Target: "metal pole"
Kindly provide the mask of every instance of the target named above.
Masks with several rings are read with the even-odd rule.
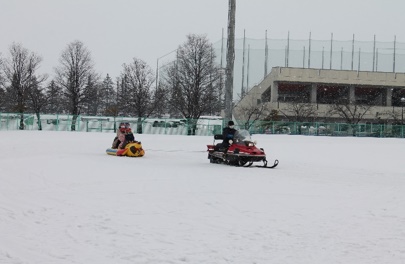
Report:
[[[250,59],[250,44],[248,44],[248,51],[247,66],[247,77],[246,90],[250,89],[249,88],[249,75]]]
[[[223,54],[224,38],[224,30],[222,27],[222,32],[221,47],[221,53],[220,66],[222,70],[223,67]]]
[[[164,57],[168,55],[169,55],[175,51],[177,51],[177,49],[176,49],[172,51],[158,58],[157,59],[156,77],[156,88],[158,87],[159,71],[159,60]]]
[[[357,77],[358,75],[359,77],[360,66],[361,52],[361,48],[359,48],[358,63]]]
[[[267,75],[268,69],[267,71],[268,63],[268,51],[267,36],[267,29],[265,32],[265,55],[264,70],[264,79]]]
[[[308,57],[308,68],[310,68],[311,56],[311,31],[309,34],[309,42]]]
[[[288,31],[287,46],[287,50],[286,55],[287,53],[286,60],[286,67],[290,66],[289,65],[289,49],[290,35],[289,31]]]
[[[375,70],[378,71],[378,47],[376,50],[376,63]]]
[[[396,34],[394,37],[394,43],[393,58],[393,71],[395,74],[395,64],[396,50]]]
[[[305,46],[303,46],[303,68],[305,68]]]
[[[223,91],[224,93],[223,84],[223,68],[224,70],[223,65],[223,54],[224,38],[224,30],[222,27],[222,33],[221,48],[221,52],[220,67],[221,71],[220,78],[220,83],[221,95]]]
[[[373,63],[372,70],[374,73],[375,69],[375,56],[376,42],[376,35],[374,35],[373,50]]]
[[[341,61],[340,70],[344,69],[343,68],[342,63],[343,65],[343,47],[341,47]]]
[[[157,59],[156,74],[156,90],[158,87],[158,81],[159,71],[158,73],[159,65],[159,58]]]
[[[401,101],[402,111],[402,117],[401,121],[402,127],[404,124],[404,110],[403,112],[405,102],[405,98],[403,97],[399,100]],[[403,129],[403,127],[401,128]]]
[[[320,68],[324,69],[324,47],[322,47],[322,67]]]
[[[285,60],[284,67],[287,67],[287,46],[285,46]]]
[[[228,21],[228,28],[227,51],[227,61],[226,72],[225,95],[225,117],[226,121],[231,120],[232,116],[233,88],[234,63],[235,57],[235,30],[236,8],[236,0],[229,0]]]
[[[243,98],[244,94],[244,85],[245,69],[245,40],[246,42],[245,33],[245,28],[244,31],[243,45],[243,49],[242,66],[242,75],[241,94],[241,98]]]
[[[333,33],[331,33],[331,38],[330,53],[330,69],[332,69],[332,56],[333,42]]]
[[[352,48],[352,56],[351,65],[351,69],[353,72],[354,60],[354,48],[355,36],[353,33]]]

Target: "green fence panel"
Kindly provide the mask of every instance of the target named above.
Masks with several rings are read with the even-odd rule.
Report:
[[[148,134],[192,135],[211,136],[217,134],[221,134],[224,126],[226,126],[224,119],[216,117],[203,117],[198,120],[179,118],[144,118],[115,116],[87,116],[79,115],[75,117],[67,114],[41,114],[39,122],[36,115],[31,113],[23,113],[24,130],[38,130],[40,122],[43,131],[72,131],[72,124],[74,124],[75,131],[92,132],[115,133],[118,127],[121,122],[127,122],[131,124],[133,132],[138,133],[138,128],[141,133]],[[251,121],[239,120],[235,120],[235,127],[238,129],[247,129],[253,134],[274,134],[297,135],[320,136],[339,136],[374,137],[384,137],[405,138],[405,125],[395,124],[377,124],[365,123],[353,124],[341,123],[307,122],[271,121],[259,120]],[[21,113],[0,113],[0,130],[19,130]]]

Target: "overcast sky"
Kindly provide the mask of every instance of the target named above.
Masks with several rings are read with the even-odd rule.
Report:
[[[226,36],[228,9],[228,0],[46,0],[0,0],[0,51],[3,57],[8,55],[8,48],[14,42],[20,43],[25,47],[43,57],[41,71],[53,75],[53,67],[57,66],[61,51],[72,41],[81,40],[91,52],[98,72],[105,76],[108,72],[113,79],[118,76],[124,63],[130,63],[133,57],[144,60],[155,70],[157,59],[174,50],[185,41],[187,35],[191,33],[204,34],[213,42],[220,41],[223,28]],[[374,33],[378,41],[393,41],[395,34],[398,42],[405,42],[405,17],[403,13],[405,6],[405,0],[277,0],[237,0],[236,15],[236,38],[243,38],[244,29],[248,38],[263,39],[267,29],[269,39],[285,39],[289,30],[291,39],[307,39],[311,30],[312,39],[328,40],[332,31],[336,40],[351,40],[354,33],[357,40],[373,41]]]

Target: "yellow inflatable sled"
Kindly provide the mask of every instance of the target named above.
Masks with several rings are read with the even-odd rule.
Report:
[[[124,149],[115,149],[109,148],[105,151],[108,155],[119,156],[138,157],[141,157],[145,155],[145,151],[143,150],[141,142],[131,142],[126,145]]]

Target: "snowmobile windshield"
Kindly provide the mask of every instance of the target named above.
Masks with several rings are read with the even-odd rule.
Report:
[[[246,141],[251,141],[251,137],[249,132],[246,130],[239,130],[238,132],[237,130],[234,136],[234,140],[236,143]]]

